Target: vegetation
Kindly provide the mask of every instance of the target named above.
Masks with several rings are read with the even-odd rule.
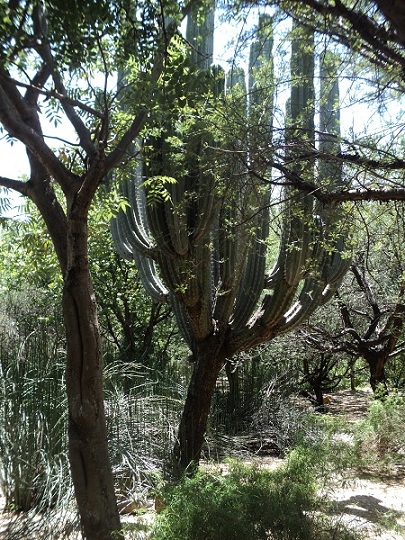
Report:
[[[405,440],[402,420],[405,409],[405,401],[403,395],[394,394],[382,400],[378,400],[371,404],[368,416],[360,423],[356,432],[356,443],[358,452],[361,457],[360,463],[362,467],[371,469],[376,474],[387,471],[400,469],[404,464],[404,455],[403,450],[405,446]]]
[[[310,194],[303,195],[291,186],[285,188],[281,195],[270,190],[273,157],[269,151],[264,163],[258,143],[271,145],[275,86],[273,81],[272,28],[270,17],[261,16],[256,37],[250,48],[249,87],[244,89],[244,71],[234,69],[226,75],[226,91],[218,92],[225,74],[213,67],[214,92],[204,91],[204,104],[180,110],[177,118],[167,111],[160,138],[144,144],[143,154],[148,161],[129,177],[123,189],[131,206],[120,211],[111,226],[117,247],[123,256],[137,261],[146,289],[158,302],[165,299],[171,303],[179,326],[191,352],[189,358],[194,368],[174,450],[174,472],[179,475],[198,466],[212,398],[220,371],[236,355],[294,329],[318,307],[332,296],[348,267],[349,255],[345,253],[347,231],[342,211],[317,205]],[[319,110],[322,135],[320,145],[321,151],[331,151],[339,137],[339,96],[336,72],[336,59],[329,50],[321,56],[320,103],[315,103],[314,67],[315,61],[314,35],[297,26],[293,28],[291,42],[291,91],[285,129],[290,161],[308,178],[313,180],[318,170],[320,178],[332,189],[344,183],[341,168],[312,160],[301,166],[299,155],[315,142],[315,110]],[[208,17],[199,29],[190,18],[187,39],[193,41],[195,32],[199,31],[201,49],[210,51],[214,33]],[[274,217],[269,207],[280,206],[281,218],[278,251],[274,258],[268,247],[270,225]],[[163,175],[168,183],[164,197],[158,200],[150,193],[150,181]],[[196,72],[194,85],[202,87],[210,74]],[[242,133],[240,141],[228,140],[231,128]],[[210,123],[218,124],[216,141],[210,131]],[[224,147],[229,150],[225,160],[221,157]],[[170,99],[165,83],[162,92]],[[228,377],[232,380],[232,369],[228,369]]]
[[[160,515],[153,537],[160,540],[178,538],[198,540],[208,538],[212,540],[223,539],[267,539],[270,530],[274,539],[291,538],[313,538],[315,533],[308,514],[314,507],[316,498],[314,470],[304,457],[295,453],[289,460],[287,465],[271,471],[254,466],[244,465],[238,462],[227,462],[223,473],[201,471],[191,479],[185,479],[169,491],[167,498],[168,507]]]
[[[0,125],[3,145],[22,143],[28,159],[27,173],[3,173],[4,159],[0,164],[0,186],[25,196],[24,216],[0,215],[0,487],[15,518],[5,533],[12,539],[36,532],[43,538],[60,538],[74,532],[88,539],[124,538],[119,509],[143,508],[150,495],[163,494],[168,504],[152,534],[168,538],[182,526],[181,536],[207,531],[216,515],[224,537],[235,537],[234,519],[247,537],[351,537],[333,522],[320,520],[319,491],[336,480],[336,470],[400,473],[403,467],[403,245],[403,128],[400,117],[405,61],[400,5],[394,18],[386,1],[327,2],[259,1],[252,24],[241,1],[220,6],[223,24],[249,21],[236,46],[252,45],[247,78],[238,67],[243,59],[234,54],[225,69],[207,70],[213,39],[198,33],[213,24],[212,2],[139,1],[135,10],[131,1],[0,1]],[[332,425],[329,415],[315,415],[298,394],[303,390],[328,412],[323,393],[367,384],[369,376],[377,397],[366,420],[356,428]],[[173,450],[179,473],[204,459],[275,454],[287,463],[275,471],[233,462],[224,476],[216,470],[166,486]],[[108,229],[111,218],[121,247],[137,264],[122,260],[114,251]],[[349,118],[354,107],[372,109],[370,122],[357,123],[362,114]],[[333,297],[354,250],[352,270]],[[0,192],[0,212],[9,211],[8,193]],[[192,14],[187,36],[182,36],[182,20]],[[286,334],[312,315],[308,324],[293,335]],[[297,518],[285,521],[286,508]]]

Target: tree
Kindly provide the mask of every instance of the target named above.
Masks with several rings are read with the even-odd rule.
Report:
[[[22,2],[8,2],[2,0],[0,27],[2,38],[0,45],[0,122],[8,137],[21,141],[26,147],[30,169],[27,181],[0,176],[0,185],[16,191],[32,200],[43,218],[53,243],[63,278],[63,310],[67,344],[66,375],[69,415],[69,455],[71,470],[84,536],[89,539],[110,539],[120,526],[107,445],[103,393],[101,344],[96,302],[89,268],[88,247],[88,212],[97,189],[111,170],[130,158],[126,153],[131,143],[138,135],[153,105],[153,86],[164,69],[165,50],[189,6],[183,7],[175,2],[162,6],[146,1],[135,8],[130,1],[105,2],[84,1],[78,6],[74,0],[49,2],[30,0]],[[110,74],[130,58],[138,67],[138,75],[132,86],[134,98],[129,117],[118,121],[113,114],[118,96],[109,90]],[[65,140],[62,151],[52,149],[41,121],[44,115],[57,122],[62,113],[70,123],[75,134],[71,143]],[[98,71],[103,74],[100,88],[96,88],[93,77]]]
[[[404,222],[403,207],[391,204],[387,207],[370,208],[361,213],[361,219],[366,226],[367,234],[359,243],[358,250],[345,281],[332,304],[340,318],[340,323],[331,328],[330,319],[327,325],[321,323],[326,318],[321,315],[317,321],[311,320],[299,330],[300,336],[315,350],[323,354],[336,356],[346,354],[354,359],[363,358],[368,365],[370,376],[370,383],[373,393],[384,394],[388,391],[385,370],[388,361],[404,351],[403,333],[405,321],[404,284],[404,256],[403,252]]]
[[[160,136],[144,141],[141,152],[145,160],[122,187],[132,206],[119,213],[112,223],[112,231],[118,248],[124,257],[136,260],[147,291],[159,301],[167,299],[172,305],[180,328],[191,350],[192,373],[174,452],[174,464],[177,474],[194,470],[200,459],[212,398],[220,371],[233,356],[295,328],[334,292],[349,265],[343,254],[346,232],[342,226],[342,213],[339,208],[321,207],[310,194],[304,196],[292,186],[285,186],[279,247],[272,269],[267,274],[267,261],[272,202],[280,196],[270,192],[272,155],[263,156],[263,149],[271,146],[273,113],[273,78],[271,19],[264,15],[259,22],[257,38],[251,49],[249,100],[247,100],[243,73],[236,69],[229,74],[226,92],[222,91],[224,74],[216,68],[211,76],[207,69],[194,71],[194,87],[203,98],[190,94],[185,97],[172,89],[168,80],[163,86],[162,119],[156,130]],[[302,27],[295,27],[292,40],[291,93],[285,133],[286,161],[300,174],[312,182],[315,177],[314,159],[308,158],[307,151],[315,145],[314,122],[315,110],[314,67],[315,57],[313,35]],[[322,57],[323,70],[320,101],[321,149],[336,147],[338,136],[338,94],[334,56],[326,52]],[[188,21],[187,40],[196,44],[197,58],[206,57],[197,48],[210,51],[212,32],[208,16],[205,26],[197,26],[194,20]],[[340,166],[319,163],[324,189],[332,188],[344,181]],[[188,60],[171,52],[174,73],[177,60],[182,67]],[[161,194],[154,192],[157,181],[161,182]],[[179,108],[178,100],[186,100],[186,104]]]

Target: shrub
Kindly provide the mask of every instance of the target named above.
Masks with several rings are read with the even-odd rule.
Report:
[[[403,465],[405,461],[405,433],[404,429],[405,405],[405,398],[397,393],[382,399],[377,399],[371,404],[367,418],[362,422],[358,426],[355,437],[357,454],[361,465],[375,468],[379,468],[391,465]]]
[[[63,366],[59,360],[57,347],[45,324],[39,324],[36,330],[25,333],[23,328],[19,328],[19,332],[5,340],[4,335],[0,336],[0,486],[5,496],[7,507],[27,511],[34,507],[46,508],[55,505],[65,489],[69,491],[70,485],[67,463],[66,448],[66,400],[62,382],[63,374]]]
[[[185,478],[178,484],[169,488],[165,495],[167,506],[158,517],[151,537],[156,540],[257,540],[299,540],[332,538],[336,531],[335,527],[325,526],[325,518],[321,518],[315,511],[318,505],[317,490],[317,470],[321,460],[327,456],[320,456],[321,446],[311,448],[300,447],[290,453],[284,464],[273,470],[261,468],[256,464],[247,465],[237,461],[227,461],[225,472],[200,471],[192,478]]]

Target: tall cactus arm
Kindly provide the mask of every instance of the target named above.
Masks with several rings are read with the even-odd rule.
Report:
[[[132,212],[128,214],[129,223],[132,229],[137,232],[139,238],[144,239],[145,244],[153,245],[153,238],[147,222],[146,203],[146,198],[144,190],[140,189],[143,180],[142,175],[142,164],[139,163],[133,174],[122,184],[121,189],[123,194],[129,201]]]
[[[269,211],[266,204],[258,214],[258,224],[254,231],[254,237],[250,239],[249,251],[243,271],[235,304],[233,317],[231,323],[233,328],[240,328],[246,325],[250,319],[259,300],[263,290],[266,266],[267,243],[269,231]]]
[[[137,251],[134,251],[133,255],[141,278],[142,283],[146,291],[154,301],[161,303],[167,303],[169,300],[169,291],[160,278],[155,261],[143,255]]]
[[[233,311],[234,303],[237,289],[236,285],[239,280],[241,271],[241,260],[246,256],[247,246],[240,243],[239,235],[234,226],[235,221],[237,218],[237,213],[234,204],[230,209],[227,205],[223,204],[219,216],[219,222],[214,232],[216,237],[215,248],[213,255],[216,277],[215,306],[213,314],[215,320],[220,321],[224,324],[227,324]]]
[[[203,24],[199,23],[196,16],[187,17],[186,38],[191,46],[190,57],[191,55],[191,62],[199,67],[203,71],[208,71],[212,63],[213,57],[214,34],[215,4],[215,0],[205,16],[205,20]]]
[[[170,294],[170,303],[172,307],[175,318],[180,331],[181,335],[189,347],[194,355],[196,351],[196,342],[192,333],[188,319],[187,313],[182,302],[174,294]]]
[[[259,311],[260,316],[257,323],[257,326],[262,326],[266,328],[273,328],[279,321],[290,306],[294,299],[298,284],[293,286],[289,285],[283,277],[277,284],[273,291],[265,296],[263,300],[262,305]],[[258,319],[255,315],[253,319],[254,320]]]
[[[313,33],[293,23],[293,36],[291,44],[291,95],[287,117],[286,146],[287,144],[286,160],[290,162],[292,168],[300,173],[314,177],[314,163],[301,162],[301,155],[309,145],[314,146],[314,70],[315,58]],[[278,266],[282,270],[285,280],[291,287],[295,287],[304,276],[309,252],[313,214],[313,196],[305,195],[287,186],[284,191],[284,208],[282,234],[279,255],[274,271],[278,271]]]
[[[131,244],[127,239],[122,233],[122,229],[118,226],[116,217],[110,221],[110,231],[117,251],[120,257],[129,260],[134,260],[133,246]]]
[[[128,201],[129,206],[124,209],[120,209],[117,215],[110,222],[110,227],[113,238],[118,251],[122,257],[132,260],[134,259],[133,251],[138,251],[142,253],[152,255],[155,246],[154,241],[147,223],[145,194],[139,188],[142,181],[142,167],[139,163],[134,171],[119,185],[122,196]]]
[[[170,199],[164,203],[165,217],[168,227],[172,246],[175,252],[179,255],[186,255],[189,249],[189,235],[187,213],[187,200],[185,200],[185,181],[183,175],[178,175],[175,182],[169,187]]]
[[[338,79],[338,71],[340,64],[340,57],[330,51],[326,50],[321,56],[320,61],[320,104],[319,127],[319,152],[325,156],[319,163],[319,176],[323,185],[327,189],[340,187],[344,183],[344,179],[342,169],[343,166],[341,161],[333,158],[333,154],[339,152],[340,148],[340,110],[339,105],[340,97]],[[331,157],[328,160],[328,153]]]
[[[272,18],[266,14],[262,14],[259,18],[257,33],[257,38],[251,45],[249,57],[249,146],[249,156],[251,168],[261,177],[265,177],[272,172],[267,165],[270,159],[269,150],[272,146],[272,137],[274,102],[274,84],[273,45],[273,27]],[[263,163],[262,155],[265,151],[267,163]]]
[[[314,136],[315,132],[314,127],[314,102],[315,98],[314,77],[315,55],[314,36],[314,32],[304,27],[293,21],[291,48],[291,77],[290,128],[288,131],[288,138],[292,138],[295,144],[298,145],[298,154],[301,147],[300,140],[305,147],[309,144],[315,146]],[[297,154],[296,149],[293,154]]]
[[[281,263],[286,281],[292,286],[296,285],[303,277],[306,269],[310,246],[311,234],[311,229],[313,217],[313,200],[311,195],[307,196],[301,194],[292,199],[286,212],[284,219],[288,220],[288,233],[285,240],[281,243],[283,259]]]
[[[252,43],[249,56],[248,101],[248,123],[249,127],[247,137],[248,148],[246,153],[250,168],[256,175],[250,174],[244,179],[242,209],[242,219],[245,223],[242,242],[246,246],[247,250],[242,273],[238,287],[231,324],[233,328],[241,328],[248,323],[263,291],[264,280],[266,268],[266,260],[270,213],[269,209],[271,196],[270,187],[257,179],[271,176],[271,170],[267,163],[264,167],[262,161],[259,157],[264,150],[268,154],[272,144],[272,133],[274,98],[272,50],[273,46],[272,19],[267,15],[260,15],[257,33],[257,39]]]
[[[133,227],[133,224],[136,220],[135,215],[133,211],[133,207],[129,207],[124,210],[121,209],[115,218],[112,219],[110,223],[110,227],[113,238],[118,251],[123,257],[133,261],[133,252],[138,250],[143,253],[148,253],[152,256],[154,250],[154,246],[148,237],[142,233],[141,229]]]
[[[326,302],[336,290],[350,265],[350,258],[344,256],[347,233],[343,211],[339,208],[317,206],[320,226],[315,229],[319,232],[315,235],[312,259],[316,261],[315,276],[306,279],[298,300],[277,327],[277,331],[284,332],[289,331],[298,326],[304,320],[320,305]],[[337,74],[340,59],[335,55],[327,51],[321,57],[320,80],[320,122],[319,147],[321,154],[332,154],[339,151],[340,122],[339,111],[339,90]],[[344,183],[341,163],[333,158],[328,160],[322,159],[318,165],[319,179],[327,189],[339,187]],[[315,243],[318,234],[318,244]]]
[[[300,325],[305,320],[321,305],[323,297],[322,294],[325,288],[324,284],[317,279],[311,278],[306,278],[298,299],[285,314],[275,327],[274,330],[278,335],[292,330]]]
[[[182,263],[181,259],[176,259],[172,257],[168,257],[162,250],[158,250],[156,260],[161,271],[163,281],[167,286],[171,292],[177,294],[185,288],[181,265]]]
[[[243,215],[243,207],[246,203],[245,185],[247,176],[247,151],[246,136],[244,132],[246,121],[246,88],[244,71],[238,68],[234,68],[227,74],[226,95],[226,106],[229,106],[233,116],[236,109],[238,125],[243,125],[239,136],[224,137],[222,144],[227,147],[222,169],[222,187],[223,193],[219,200],[218,218],[214,234],[216,238],[214,258],[217,278],[214,317],[222,326],[226,326],[231,318],[245,258],[248,251],[248,243],[245,227],[242,223]]]
[[[334,157],[340,150],[340,121],[338,71],[340,64],[339,56],[329,51],[325,51],[321,56],[320,69],[321,76],[320,97],[320,124],[319,147],[322,157],[319,164],[319,171],[320,181],[325,185],[326,189],[337,189],[345,185],[342,162]],[[351,260],[348,247],[350,239],[350,228],[342,207],[318,207],[318,212],[325,224],[324,240],[327,252],[323,269],[323,276],[329,286],[329,293],[324,295],[324,302],[338,286],[350,266]]]
[[[198,242],[209,235],[218,209],[218,199],[216,192],[215,178],[213,174],[209,172],[199,181],[195,195],[195,201],[191,204],[189,212],[190,234],[190,242],[194,244]]]
[[[163,137],[158,137],[150,138],[144,146],[143,154],[145,158],[143,172],[144,181],[142,187],[145,191],[146,199],[146,213],[148,226],[159,250],[163,252],[167,257],[172,257],[176,256],[176,238],[174,234],[174,243],[172,240],[173,227],[170,226],[176,219],[174,215],[170,215],[173,193],[178,188],[177,183],[182,182],[181,178],[175,178],[174,182],[169,184],[165,180],[166,177],[173,177],[171,163],[172,156],[170,147]],[[170,132],[170,127],[165,130],[165,134]]]

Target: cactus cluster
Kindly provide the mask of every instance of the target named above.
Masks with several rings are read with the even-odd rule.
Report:
[[[122,256],[136,261],[146,290],[156,301],[171,301],[180,327],[192,350],[198,342],[215,333],[226,332],[228,354],[233,354],[296,327],[335,290],[349,264],[342,256],[344,234],[333,240],[340,225],[341,214],[336,209],[322,208],[315,203],[313,196],[288,186],[284,190],[285,203],[278,256],[270,273],[266,276],[266,267],[270,214],[270,179],[273,85],[267,82],[266,87],[254,77],[263,63],[269,64],[272,59],[271,19],[265,15],[260,18],[257,39],[251,46],[248,90],[243,90],[245,78],[239,69],[227,74],[227,96],[238,86],[240,93],[249,96],[249,102],[241,113],[250,129],[230,142],[229,158],[221,171],[224,187],[218,190],[218,174],[207,166],[208,156],[214,163],[216,150],[207,150],[205,143],[210,136],[198,132],[185,143],[185,151],[192,155],[187,163],[188,169],[177,175],[174,182],[166,187],[169,195],[166,199],[148,202],[148,194],[145,185],[145,166],[141,162],[122,188],[131,205],[126,211],[121,211],[112,223],[112,231],[116,246]],[[305,165],[307,174],[315,174],[314,159],[302,163],[295,139],[302,139],[301,147],[315,146],[314,133],[314,49],[311,45],[314,36],[302,34],[292,42],[293,53],[291,97],[287,116],[286,159],[296,163],[291,167],[301,171]],[[339,128],[338,103],[338,89],[333,58],[326,54],[322,63],[320,117],[321,121],[320,151],[329,150],[338,144]],[[206,68],[212,53],[213,19],[210,15],[202,28],[192,21],[188,26],[187,39],[192,44],[195,61],[203,60]],[[320,161],[318,172],[332,187],[342,182],[341,168]],[[266,170],[260,160],[255,158],[259,138],[265,140]],[[171,170],[165,170],[163,153],[170,154],[169,147],[153,155],[161,161],[158,165],[162,174],[171,175]],[[199,45],[204,51],[199,55],[196,50]],[[232,335],[237,336],[237,342],[232,343]]]
[[[180,430],[180,458],[185,466],[198,458],[208,411],[200,414],[196,388],[208,394],[214,391],[216,378],[225,361],[237,353],[269,340],[296,327],[335,292],[349,265],[342,254],[345,249],[341,210],[319,206],[312,195],[298,190],[293,182],[283,188],[282,224],[278,252],[271,270],[267,271],[272,192],[272,145],[273,81],[268,79],[272,72],[272,33],[270,16],[262,15],[257,31],[257,38],[251,48],[247,91],[245,87],[246,78],[239,69],[227,74],[225,88],[218,82],[214,87],[222,93],[218,98],[218,108],[233,105],[241,121],[239,131],[226,136],[218,143],[209,132],[199,125],[182,141],[183,169],[175,168],[169,158],[174,149],[164,140],[155,141],[152,156],[147,166],[141,162],[121,188],[131,204],[112,221],[111,228],[117,249],[123,257],[135,260],[147,291],[155,300],[171,302],[179,326],[192,352],[196,365]],[[286,120],[285,157],[291,171],[316,181],[316,175],[322,175],[322,182],[332,187],[342,182],[342,170],[333,163],[318,164],[315,159],[314,112],[315,108],[313,35],[300,31],[297,38],[292,37],[291,92]],[[326,55],[322,69],[320,111],[321,124],[319,152],[339,149],[338,88],[334,61]],[[212,53],[213,18],[209,16],[201,28],[193,22],[188,24],[187,40],[193,44],[193,55],[199,46],[204,52],[195,59],[204,58],[205,70]],[[168,195],[152,202],[148,196],[148,176],[152,172],[156,178],[174,177],[175,181],[165,185]],[[214,68],[217,80],[224,77],[220,69]],[[266,65],[266,81],[258,75]]]

